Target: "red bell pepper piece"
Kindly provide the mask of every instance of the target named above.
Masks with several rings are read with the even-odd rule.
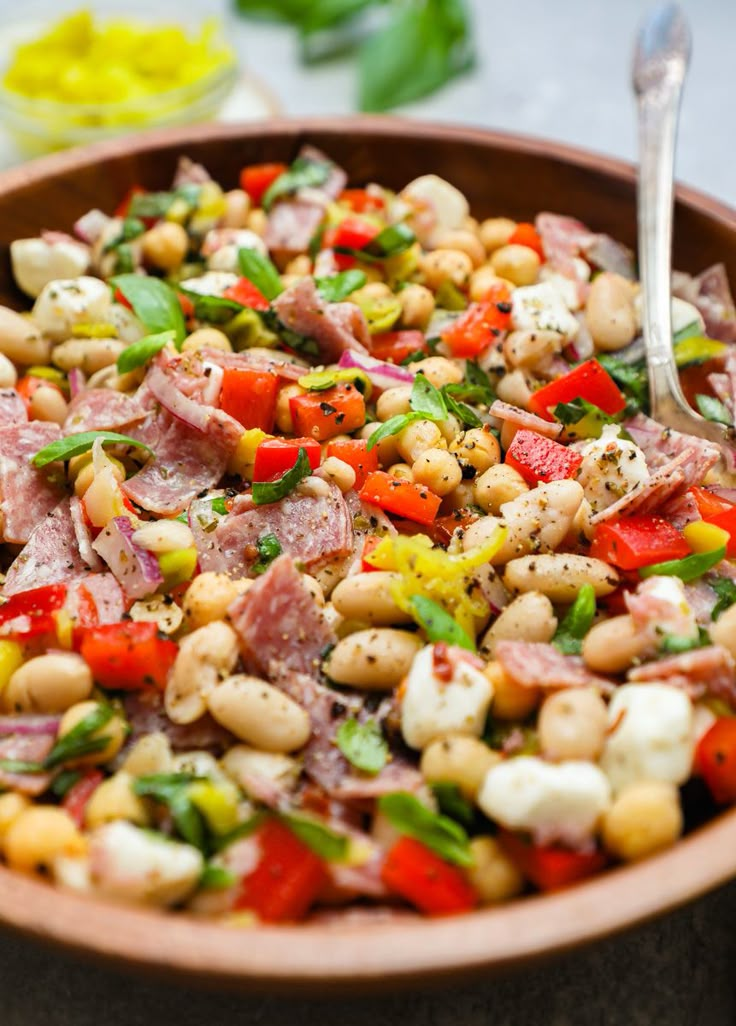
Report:
[[[597,849],[587,852],[574,851],[556,845],[542,846],[535,845],[510,832],[503,830],[496,835],[501,846],[523,875],[542,891],[558,890],[602,870],[607,862],[606,854]]]
[[[662,517],[654,515],[638,515],[600,524],[596,528],[590,551],[591,556],[609,563],[623,570],[636,570],[656,563],[683,558],[692,552],[683,534]]]
[[[104,774],[98,769],[90,769],[79,778],[66,793],[61,805],[81,829],[84,825],[85,810],[94,792],[104,779]]]
[[[282,823],[275,819],[268,819],[253,836],[260,850],[260,858],[255,868],[240,881],[240,892],[235,904],[236,909],[252,909],[264,922],[282,922],[297,921],[303,918],[328,880],[328,873],[324,862]]]
[[[247,429],[257,428],[270,433],[274,427],[279,381],[278,375],[267,370],[260,370],[254,367],[234,367],[224,369],[220,397],[220,408],[234,418]]]
[[[305,450],[311,467],[315,471],[321,464],[321,451],[319,443],[314,438],[274,438],[265,440],[259,444],[256,450],[254,465],[254,480],[258,482],[265,482],[275,480],[294,467],[297,461],[300,447]]]
[[[361,568],[363,572],[371,572],[379,570],[368,561],[368,556],[377,548],[381,541],[377,536],[369,535],[364,539],[361,561]]]
[[[406,357],[416,352],[428,352],[425,336],[423,332],[416,330],[400,330],[381,333],[373,336],[371,340],[371,355],[377,359],[396,364],[401,364]]]
[[[376,471],[369,474],[359,494],[361,500],[375,505],[387,512],[423,524],[429,524],[435,519],[442,500],[424,486],[394,477],[384,471]]]
[[[131,310],[132,310],[132,305],[119,288],[116,287],[113,291],[113,301]]]
[[[689,490],[695,501],[702,520],[710,521],[710,518],[726,511],[734,509],[734,504],[703,487],[693,486]]]
[[[56,634],[56,621],[54,615],[63,607],[67,594],[67,587],[64,583],[39,587],[15,594],[0,606],[0,637],[7,638],[28,639],[45,634]]]
[[[546,420],[553,421],[555,417],[548,411],[555,408],[557,404],[569,402],[577,398],[581,398],[597,406],[607,414],[613,415],[624,409],[626,404],[625,398],[609,374],[597,360],[590,359],[533,393],[529,402],[530,410]]]
[[[283,163],[262,163],[248,166],[242,169],[240,176],[240,186],[248,195],[255,206],[260,206],[264,195],[269,188],[287,169],[287,165]]]
[[[325,231],[322,240],[322,248],[339,248],[359,250],[366,246],[379,234],[381,229],[375,225],[358,217],[349,216],[336,226]],[[355,266],[356,258],[350,254],[335,252],[334,259],[337,266],[341,271]]]
[[[479,513],[468,507],[464,507],[455,510],[450,514],[437,518],[426,532],[434,543],[447,548],[455,531],[459,528],[464,531],[473,523],[479,519]]]
[[[333,387],[322,391],[305,393],[290,398],[289,405],[295,431],[305,437],[311,437],[319,441],[325,441],[339,434],[349,433],[364,425],[366,417],[365,401],[363,395],[355,385],[349,382],[341,382]]]
[[[482,302],[472,303],[441,335],[442,340],[450,349],[453,356],[459,358],[476,358],[509,326],[511,312],[510,291],[504,283],[493,285]]]
[[[571,478],[575,476],[582,462],[582,455],[578,452],[532,431],[522,429],[517,431],[505,455],[505,463],[513,468],[531,485],[535,485],[539,482],[546,482]]]
[[[367,451],[367,441],[358,439],[330,441],[327,448],[327,455],[336,457],[352,467],[356,474],[355,489],[359,490],[363,485],[368,474],[378,470],[378,457],[377,448]]]
[[[83,584],[78,586],[76,597],[76,607],[75,626],[78,628],[93,627],[99,625],[99,615],[97,605],[90,591]]]
[[[506,244],[523,245],[535,251],[543,262],[545,258],[545,254],[540,236],[532,223],[522,222],[517,224],[516,228],[509,238]]]
[[[259,311],[264,311],[270,309],[270,304],[268,300],[258,288],[247,277],[241,277],[235,284],[226,289],[223,293],[223,298],[239,303],[243,306]]]
[[[156,689],[161,690],[165,687],[169,671],[177,655],[178,647],[174,642],[160,637],[155,623],[130,621],[103,625],[81,630],[80,652],[90,668],[97,683],[105,688],[125,690]]]
[[[427,915],[449,915],[472,911],[478,902],[476,893],[461,871],[443,860],[430,849],[414,838],[405,836],[396,842],[389,852],[382,869],[381,876],[383,883],[393,892],[400,895]]]
[[[723,717],[716,720],[700,740],[696,749],[694,764],[695,771],[703,777],[715,801],[720,804],[736,803],[736,718]]]
[[[194,317],[195,307],[193,301],[188,296],[181,292],[177,291],[176,295],[185,320],[189,320]]]
[[[385,201],[381,195],[376,195],[364,189],[354,188],[343,190],[338,198],[338,202],[342,205],[350,207],[351,210],[358,214],[369,213],[380,213],[384,211],[385,207]]]

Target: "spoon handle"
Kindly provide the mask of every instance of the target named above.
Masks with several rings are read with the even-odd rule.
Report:
[[[650,384],[651,415],[657,420],[672,424],[688,406],[681,389],[672,346],[671,308],[671,267],[674,159],[678,117],[683,84],[690,54],[690,33],[681,9],[674,3],[654,10],[643,25],[638,38],[633,67],[633,82],[638,104],[639,143],[638,214],[639,267],[642,290],[643,333],[647,354]]]

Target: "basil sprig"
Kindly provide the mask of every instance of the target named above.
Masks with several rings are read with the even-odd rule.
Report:
[[[253,502],[257,505],[263,505],[279,501],[292,492],[301,481],[313,472],[305,449],[301,447],[295,465],[276,480],[271,482],[254,482],[252,486],[252,494]]]
[[[253,248],[239,248],[238,253],[238,262],[241,273],[247,279],[270,301],[274,300],[283,290],[278,270],[269,258]]]
[[[367,280],[364,272],[357,269],[351,269],[331,276],[316,278],[315,282],[323,299],[328,302],[340,302],[353,292],[365,285]]]
[[[349,845],[347,836],[335,832],[319,821],[311,817],[291,813],[281,815],[281,819],[300,840],[319,856],[327,861],[344,861],[347,856]]]
[[[449,644],[458,646],[469,651],[476,652],[476,646],[473,640],[454,618],[449,615],[439,604],[423,595],[415,594],[409,600],[412,615],[417,623],[424,631],[431,642],[445,642]]]
[[[646,413],[649,409],[649,388],[647,371],[644,360],[640,360],[630,363],[618,356],[611,354],[604,353],[597,356],[599,362],[623,391],[627,399],[627,415],[640,410]]]
[[[251,566],[251,572],[257,575],[263,574],[274,560],[281,554],[282,548],[278,538],[272,533],[267,533],[257,540],[256,545],[259,555],[258,561]]]
[[[363,724],[353,717],[340,724],[336,734],[336,741],[340,750],[349,762],[361,771],[371,774],[377,774],[386,764],[388,756],[388,746],[379,726],[372,719]]]
[[[466,829],[471,829],[475,821],[475,810],[473,805],[462,793],[456,784],[446,781],[437,781],[431,784],[431,789],[434,795],[441,813],[446,816],[458,822]]]
[[[142,442],[124,435],[109,431],[96,430],[71,435],[53,442],[41,449],[31,459],[31,463],[40,468],[56,461],[65,461],[89,451],[97,439],[101,439],[103,443],[124,445],[140,448],[152,455],[152,450]]]
[[[449,415],[444,395],[420,372],[414,379],[410,401],[411,412],[397,415],[384,422],[370,437],[366,448],[370,450],[382,440],[387,437],[400,433],[406,427],[417,420],[424,419],[435,421],[445,421]]]
[[[733,419],[725,405],[719,399],[701,393],[694,395],[699,411],[706,420],[730,426],[733,424]]]
[[[724,546],[712,551],[701,553],[694,553],[681,559],[662,562],[639,569],[640,577],[645,578],[653,576],[676,576],[686,583],[696,579],[701,576],[724,559],[726,554],[726,547]]]
[[[170,330],[174,331],[176,343],[183,341],[186,331],[184,318],[179,300],[173,289],[162,280],[151,276],[135,274],[120,274],[110,280],[111,286],[119,290],[132,307],[135,314],[150,333],[154,334]]]
[[[202,186],[190,183],[179,187],[173,191],[146,192],[134,195],[131,199],[128,209],[128,217],[152,219],[164,218],[175,202],[181,200],[190,208],[195,208],[199,202]]]
[[[576,398],[566,403],[558,403],[552,411],[554,417],[566,426],[567,434],[570,438],[600,438],[604,426],[608,424],[616,424],[621,420],[620,416],[613,416],[608,414],[596,405],[580,397]]]
[[[473,859],[469,844],[468,835],[461,825],[448,817],[430,810],[416,798],[407,792],[396,792],[381,797],[378,802],[378,808],[399,832],[413,837],[434,851],[447,861],[466,867],[473,865]]]
[[[189,786],[199,778],[190,773],[161,773],[136,778],[132,785],[134,793],[140,797],[150,798],[167,807],[171,815],[175,829],[184,840],[203,851],[207,850],[207,832],[204,818],[189,797]]]
[[[559,625],[551,642],[562,654],[579,655],[582,650],[582,641],[592,624],[596,610],[596,598],[593,586],[585,583],[581,588],[574,602],[569,609],[565,617]]]
[[[736,602],[736,583],[729,578],[714,575],[706,579],[707,585],[713,590],[718,598],[717,602],[711,613],[711,620],[715,621],[728,608]]]
[[[127,373],[144,365],[170,342],[175,342],[175,333],[172,329],[154,334],[148,335],[134,342],[124,349],[117,360],[116,365],[119,374]]]
[[[110,738],[106,736],[93,736],[110,721],[114,712],[112,706],[105,704],[99,704],[96,709],[87,715],[66,734],[57,740],[43,764],[45,769],[52,769],[72,759],[103,751],[109,743]]]
[[[331,165],[323,161],[319,161],[304,157],[297,157],[288,169],[277,178],[269,187],[263,197],[262,205],[265,210],[269,211],[277,199],[292,195],[303,188],[317,188],[325,184],[332,170]]]
[[[478,428],[482,427],[483,422],[473,409],[466,404],[456,399],[451,391],[452,385],[444,385],[441,390],[449,413],[455,415],[460,421],[463,426],[469,428]]]

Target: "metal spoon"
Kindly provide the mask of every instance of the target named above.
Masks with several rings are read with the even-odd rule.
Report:
[[[633,84],[638,104],[639,145],[638,210],[638,252],[642,292],[643,332],[649,373],[651,416],[663,425],[710,440],[721,447],[726,466],[733,466],[734,428],[708,421],[690,407],[681,389],[672,343],[671,308],[671,263],[675,143],[681,95],[691,49],[690,31],[682,9],[676,4],[665,4],[658,7],[647,17],[639,33],[633,63]]]

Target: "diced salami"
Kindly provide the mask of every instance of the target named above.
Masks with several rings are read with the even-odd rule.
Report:
[[[546,262],[561,273],[572,278],[578,277],[574,262],[574,258],[579,256],[585,247],[593,245],[597,236],[581,222],[571,217],[545,212],[537,215],[535,224],[542,241]]]
[[[142,405],[137,397],[110,389],[83,389],[70,403],[69,410],[64,426],[64,434],[72,434],[95,430],[123,431],[126,426],[143,420],[148,412]]]
[[[729,651],[717,644],[668,657],[633,668],[628,675],[630,680],[636,682],[662,681],[672,686],[684,688],[694,700],[706,694],[724,701],[732,708],[736,710],[736,664]]]
[[[249,590],[235,600],[227,612],[238,635],[243,657],[249,666],[262,675],[268,673],[272,662],[279,663],[286,670],[309,675],[317,675],[325,649],[334,644],[336,639],[314,599],[306,587],[290,556],[282,555],[276,559],[263,576],[258,579]]]
[[[697,462],[696,449],[684,451],[654,472],[647,481],[637,484],[628,493],[608,507],[594,514],[590,519],[591,524],[596,524],[625,515],[647,514],[659,511],[666,505],[685,492],[693,483],[691,472],[691,461]]]
[[[610,682],[591,673],[586,667],[581,657],[562,654],[552,644],[527,642],[508,640],[502,640],[496,644],[495,657],[499,662],[505,674],[515,683],[524,687],[539,687],[552,689],[591,686],[597,687],[606,693],[610,693],[612,686]]]
[[[695,305],[703,317],[708,335],[713,338],[728,342],[736,342],[736,310],[730,289],[727,273],[724,265],[720,263],[708,268],[696,277],[680,272],[673,273],[673,293]]]
[[[624,422],[623,426],[633,440],[643,451],[650,469],[655,470],[659,468],[671,466],[671,461],[685,452],[688,458],[679,465],[685,474],[688,487],[700,483],[707,472],[718,460],[720,455],[718,447],[713,443],[692,435],[686,435],[664,426],[640,412]]]
[[[354,303],[326,303],[319,294],[313,279],[304,277],[284,291],[273,303],[274,310],[284,326],[313,344],[314,356],[324,363],[336,363],[344,350],[368,351],[370,347],[370,337],[364,314]]]
[[[9,568],[2,591],[5,597],[27,590],[49,584],[69,582],[87,574],[90,570],[79,551],[79,544],[70,509],[70,499],[65,499],[39,522],[25,547]]]
[[[62,437],[58,425],[48,422],[34,421],[13,426],[0,427],[0,539],[13,544],[23,544],[28,541],[34,529],[56,506],[63,494],[63,489],[53,482],[53,467],[38,469],[30,461],[31,457],[42,448]]]
[[[225,728],[220,726],[208,713],[191,724],[183,725],[174,724],[166,714],[161,693],[157,691],[134,691],[126,694],[123,701],[127,719],[131,728],[131,732],[126,748],[142,737],[155,733],[165,733],[174,751],[203,750],[219,755],[232,745],[232,736]]]
[[[1,768],[3,760],[33,763],[42,763],[52,749],[54,742],[53,736],[40,735],[17,735],[0,739],[0,789],[17,791],[30,797],[35,797],[43,793],[49,786],[52,778],[50,773],[20,773]]]
[[[496,399],[489,408],[489,414],[498,419],[519,428],[530,430],[554,440],[562,434],[564,428],[561,423],[547,421],[536,415],[500,400]]]
[[[636,269],[634,253],[631,249],[606,234],[593,234],[592,241],[584,242],[581,247],[582,253],[586,260],[599,270],[616,273],[629,280],[636,280]]]
[[[689,491],[678,496],[665,504],[661,511],[662,516],[680,531],[686,526],[702,519],[696,502],[693,495]]]
[[[15,426],[28,421],[26,408],[22,399],[15,389],[11,388],[0,389],[0,429],[9,426]]]

